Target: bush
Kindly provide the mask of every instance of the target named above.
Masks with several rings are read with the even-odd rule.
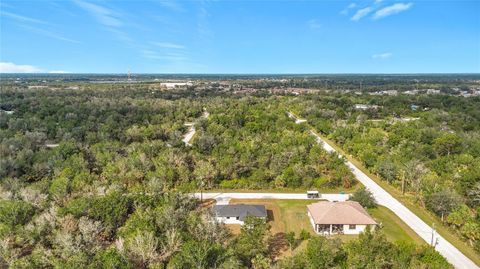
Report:
[[[34,213],[34,207],[28,203],[22,201],[18,201],[2,200],[0,203],[0,222],[11,227],[18,225],[23,225],[27,223],[32,217]]]
[[[112,193],[105,196],[90,198],[81,198],[75,199],[69,202],[66,207],[60,210],[61,215],[71,214],[77,218],[83,216],[87,216],[95,220],[102,221],[103,224],[109,228],[115,229],[122,226],[131,211],[132,203],[130,198],[119,193]]]
[[[299,236],[300,240],[308,240],[311,236],[311,234],[307,231],[304,229],[302,229]]]
[[[87,212],[91,205],[91,200],[90,200],[86,198],[78,198],[70,201],[65,207],[60,209],[59,212],[62,216],[64,216],[68,214],[71,214],[77,218],[78,218],[87,214]]]
[[[91,265],[90,266],[91,269],[97,268],[110,269],[127,269],[132,268],[132,264],[126,259],[114,248],[111,248],[106,250],[98,252],[95,256]]]
[[[353,194],[350,198],[350,200],[355,201],[361,204],[363,207],[368,208],[375,208],[377,205],[377,203],[371,192],[364,188],[362,188],[353,193]]]
[[[424,264],[426,264],[430,267],[427,268],[433,268],[431,269],[438,268],[452,268],[452,267],[444,257],[439,254],[436,250],[431,247],[430,247],[424,246],[426,247],[422,247],[417,255],[419,260]]]
[[[97,198],[92,201],[88,214],[93,219],[102,221],[105,225],[111,228],[117,228],[123,225],[129,214],[131,210],[132,204],[131,200],[126,196],[125,196],[120,193],[113,193],[106,196]]]

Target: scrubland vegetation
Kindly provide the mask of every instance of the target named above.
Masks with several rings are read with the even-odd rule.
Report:
[[[443,217],[445,224],[457,227],[460,234],[478,249],[480,176],[479,100],[441,97],[420,99],[371,97],[367,100],[328,93],[301,96],[273,95],[260,92],[248,95],[190,90],[153,91],[149,85],[83,84],[78,90],[58,89],[30,89],[2,84],[1,109],[14,113],[0,113],[0,267],[23,268],[283,268],[448,268],[448,262],[430,247],[387,241],[382,232],[365,234],[347,243],[317,237],[309,238],[295,233],[290,241],[307,240],[307,248],[296,251],[294,256],[278,261],[269,239],[268,225],[252,219],[250,225],[244,225],[239,236],[233,236],[221,225],[213,223],[210,214],[185,194],[199,189],[222,188],[315,188],[319,189],[340,188],[347,190],[358,184],[343,161],[323,150],[309,133],[307,127],[294,123],[286,114],[287,109],[296,109],[316,127],[361,160],[371,170],[396,187],[404,179],[406,192],[414,194],[420,204]],[[356,112],[350,106],[360,101],[381,104],[384,108],[375,112]],[[186,130],[185,122],[195,122],[197,130],[190,148],[181,141]],[[389,122],[389,118],[406,114],[421,117],[416,122]],[[429,107],[428,112],[409,112],[411,101]],[[211,113],[208,119],[201,118],[204,108]],[[380,123],[368,121],[379,117],[388,119]]]

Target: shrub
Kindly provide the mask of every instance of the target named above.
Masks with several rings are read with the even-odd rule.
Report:
[[[87,216],[95,220],[102,221],[103,224],[109,228],[113,228],[115,229],[122,226],[131,211],[132,206],[132,202],[130,198],[119,193],[115,192],[104,196],[92,198],[80,198],[70,201],[67,206],[60,210],[60,213],[64,215],[71,214],[77,218],[83,216]]]
[[[7,225],[11,227],[18,225],[23,225],[27,223],[32,217],[34,213],[34,207],[28,203],[21,201],[2,200],[0,203],[0,222]]]
[[[131,210],[132,204],[131,200],[128,197],[116,192],[117,193],[112,193],[106,196],[97,198],[92,201],[91,207],[88,211],[88,215],[93,219],[102,221],[106,226],[113,228],[117,228],[123,225],[129,214]]]
[[[109,249],[98,252],[95,256],[91,265],[90,266],[91,269],[97,268],[110,269],[127,269],[132,268],[132,264],[126,259],[114,248],[109,248]]]
[[[376,201],[371,192],[364,188],[362,188],[353,193],[353,194],[350,198],[350,200],[355,201],[361,204],[363,207],[368,208],[375,208],[377,205]]]
[[[302,229],[299,236],[300,240],[308,240],[311,236],[311,234],[307,231],[304,229]]]

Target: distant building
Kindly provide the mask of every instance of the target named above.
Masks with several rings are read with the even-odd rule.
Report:
[[[358,110],[362,110],[377,109],[382,107],[377,105],[360,104],[355,104],[354,108]]]
[[[364,231],[368,227],[373,228],[378,224],[359,203],[354,201],[336,202],[321,201],[307,206],[309,218],[314,230],[317,234],[325,234],[329,235],[334,234],[358,234]]]
[[[45,147],[50,148],[55,148],[59,146],[59,144],[50,143],[46,143],[45,146]]]
[[[402,93],[410,95],[415,95],[419,93],[419,90],[409,90]]]
[[[398,92],[397,90],[386,90],[382,91],[378,91],[368,93],[371,95],[386,95],[395,96],[399,93]]]
[[[12,115],[14,112],[15,111],[7,110],[0,110],[0,113],[4,113],[8,115]]]
[[[436,89],[427,89],[426,92],[428,94],[440,94],[440,90]]]
[[[212,210],[212,214],[213,213],[217,221],[227,224],[238,224],[243,225],[246,217],[251,216],[264,219],[265,221],[267,218],[267,213],[266,209],[264,205],[255,205],[237,204],[235,205],[215,205]]]
[[[193,83],[191,82],[163,82],[165,83],[160,83],[160,85],[167,88],[168,89],[173,89],[178,87],[189,86],[193,85]]]
[[[27,89],[44,89],[48,88],[48,86],[42,85],[32,85],[27,87],[29,88]]]

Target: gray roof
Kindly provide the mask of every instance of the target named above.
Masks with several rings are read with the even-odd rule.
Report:
[[[215,205],[212,210],[216,217],[239,217],[239,220],[244,221],[247,215],[263,218],[267,218],[267,213],[266,209],[264,205],[254,205],[238,204],[233,205]]]

